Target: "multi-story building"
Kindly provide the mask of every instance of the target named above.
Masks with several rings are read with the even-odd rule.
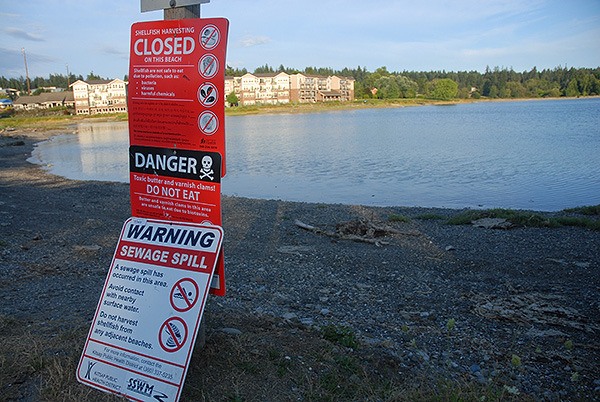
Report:
[[[327,77],[302,74],[288,74],[284,72],[266,74],[254,74],[248,73],[240,77],[225,77],[225,96],[235,93],[241,105],[266,104],[280,104],[293,102],[300,103],[311,103],[331,101],[349,101],[354,100],[354,78],[331,76]]]
[[[92,115],[94,114],[127,112],[127,82],[118,79],[112,80],[97,80],[86,82],[87,81],[78,80],[72,84],[76,114]]]

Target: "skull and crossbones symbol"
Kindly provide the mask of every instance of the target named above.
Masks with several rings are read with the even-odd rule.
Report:
[[[201,159],[202,167],[199,176],[200,179],[209,178],[212,182],[214,179],[214,171],[212,168],[213,161],[211,157],[207,155]]]

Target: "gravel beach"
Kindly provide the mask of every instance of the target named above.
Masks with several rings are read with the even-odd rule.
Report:
[[[504,230],[446,224],[446,220],[462,211],[455,210],[394,207],[378,208],[348,205],[313,204],[228,197],[222,199],[227,296],[209,298],[206,309],[207,345],[196,353],[188,376],[202,376],[202,384],[189,385],[183,400],[320,400],[301,385],[284,383],[279,377],[226,366],[238,354],[249,360],[271,359],[273,345],[280,345],[291,368],[309,379],[319,368],[307,363],[308,351],[323,348],[322,328],[349,330],[356,344],[348,345],[359,361],[367,361],[399,388],[417,387],[427,379],[499,387],[505,400],[600,400],[600,232],[578,227],[541,228],[519,227]],[[75,329],[87,333],[123,222],[130,216],[128,184],[72,181],[46,173],[41,167],[27,162],[34,145],[53,133],[16,131],[0,133],[0,332],[4,338],[25,330],[29,336],[55,338]],[[2,378],[0,400],[40,401],[40,370],[25,375]],[[372,242],[335,236],[338,225],[350,222],[374,225],[388,230]],[[240,388],[240,399],[221,392],[230,383]],[[47,353],[79,356],[81,350],[61,350],[60,345]],[[299,226],[297,221],[319,228],[311,231]],[[256,385],[271,381],[272,389]],[[195,399],[194,391],[205,396]],[[565,213],[538,213],[551,216]]]

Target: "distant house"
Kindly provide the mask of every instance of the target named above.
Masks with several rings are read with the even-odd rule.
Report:
[[[64,91],[60,92],[45,92],[38,95],[26,96],[21,96],[13,102],[15,109],[20,110],[48,109],[56,107],[74,107],[74,102],[73,93],[69,91]]]
[[[10,99],[0,98],[0,117],[11,116],[14,112],[14,107],[13,103]]]
[[[349,101],[354,100],[354,79],[345,77],[331,76],[326,77],[322,76],[299,74],[290,75],[291,83],[291,98],[292,102],[309,103],[335,101]]]
[[[90,115],[108,113],[127,113],[127,82],[119,79],[113,80],[99,80],[87,81],[78,80],[72,84],[76,114],[81,115]]]
[[[11,88],[0,88],[0,94],[4,94],[12,99],[16,99],[16,96],[17,98],[19,92],[17,89]]]
[[[225,77],[225,97],[231,93],[235,93],[241,105],[268,104],[283,104],[292,102],[303,103],[311,103],[333,101],[354,101],[354,78],[331,76],[327,77],[302,74],[288,74],[284,72],[265,74],[255,74],[247,73],[240,77]]]

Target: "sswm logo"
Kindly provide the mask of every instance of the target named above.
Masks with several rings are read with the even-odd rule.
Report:
[[[148,384],[145,380],[133,378],[130,378],[128,381],[127,389],[131,391],[148,397],[152,397],[156,400],[160,402],[164,402],[168,399],[167,395],[159,391],[154,391],[154,385]]]

